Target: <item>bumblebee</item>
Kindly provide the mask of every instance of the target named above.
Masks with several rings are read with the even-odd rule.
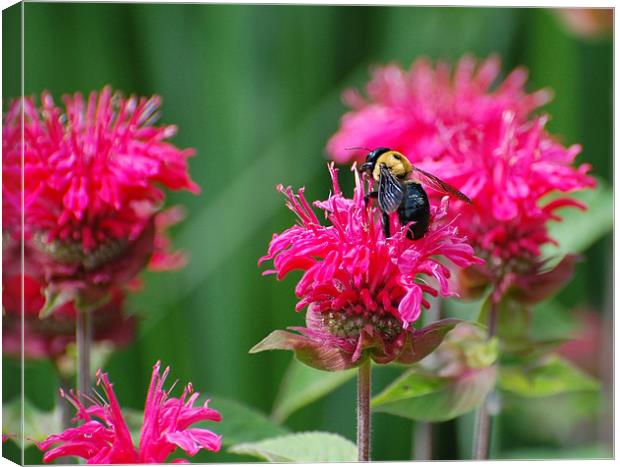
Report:
[[[385,147],[378,147],[367,154],[365,162],[359,170],[373,177],[378,183],[378,189],[367,194],[365,198],[367,203],[371,197],[377,200],[379,207],[382,212],[382,221],[386,239],[390,237],[390,228],[389,215],[396,211],[402,226],[414,221],[407,231],[407,237],[413,240],[417,240],[423,237],[428,230],[430,219],[430,206],[427,194],[422,186],[423,183],[440,192],[448,194],[470,204],[473,202],[465,195],[452,186],[429,173],[412,165],[403,154]]]

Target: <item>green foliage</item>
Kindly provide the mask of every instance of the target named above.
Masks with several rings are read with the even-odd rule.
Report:
[[[258,442],[239,444],[228,448],[230,452],[249,455],[271,462],[324,462],[328,461],[335,462],[351,462],[357,460],[357,448],[355,444],[339,435],[330,433],[318,432],[304,432],[290,435],[267,439]]]
[[[51,434],[60,432],[62,428],[61,413],[58,405],[53,411],[43,411],[34,406],[28,399],[24,399],[23,409],[24,417],[24,447],[26,448],[34,443],[42,441]],[[22,441],[21,436],[22,431],[21,422],[21,416],[22,404],[19,399],[15,399],[10,402],[2,404],[2,433],[14,435],[13,440],[20,446]]]
[[[571,208],[558,209],[558,214],[563,218],[563,222],[553,222],[549,224],[549,235],[558,241],[559,247],[549,245],[544,248],[543,254],[552,254],[560,257],[564,254],[576,252],[584,252],[598,240],[613,230],[613,191],[605,181],[598,177],[596,189],[587,190],[570,195],[587,205],[587,211]]]
[[[516,437],[520,439],[520,443],[506,443],[506,450],[529,446],[576,446],[582,444],[576,441],[592,430],[596,430],[594,423],[597,414],[607,414],[603,417],[598,419],[598,423],[603,423],[603,427],[609,426],[609,434],[612,426],[611,405],[605,404],[605,397],[600,391],[581,391],[579,392],[567,392],[545,397],[529,398],[517,396],[504,392],[502,412],[500,416],[506,438]]]
[[[204,422],[198,423],[194,426],[201,426],[222,435],[222,441],[225,446],[241,443],[249,443],[266,438],[274,437],[285,435],[290,432],[287,428],[269,420],[267,416],[257,410],[247,406],[241,403],[227,398],[218,396],[209,397],[210,401],[209,406],[219,411],[222,416],[222,421],[218,423],[210,422]]]
[[[600,444],[595,444],[576,447],[568,447],[564,446],[556,448],[530,448],[507,451],[501,454],[501,459],[529,460],[552,459],[609,459],[613,458],[613,453],[607,446]]]
[[[540,397],[549,396],[565,392],[582,391],[596,391],[600,389],[600,384],[567,361],[557,356],[553,355],[535,363],[527,365],[507,366],[500,368],[499,381],[499,387],[507,392],[524,397]]]
[[[372,399],[371,406],[374,410],[412,419],[419,421],[445,421],[469,412],[480,405],[495,383],[495,370],[493,366],[482,370],[473,370],[467,374],[459,377],[443,377],[432,374],[418,368],[412,369],[406,372],[383,391]]]
[[[328,394],[356,376],[356,369],[334,372],[327,372],[315,369],[301,363],[294,359],[291,363],[282,381],[278,395],[276,399],[272,413],[272,417],[275,421],[282,422],[297,410],[307,405]]]

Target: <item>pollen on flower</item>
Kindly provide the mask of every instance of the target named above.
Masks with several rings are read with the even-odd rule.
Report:
[[[402,333],[403,327],[401,322],[392,315],[386,314],[368,313],[364,315],[358,314],[352,315],[346,312],[334,311],[328,311],[321,316],[323,324],[330,333],[337,337],[348,338],[358,338],[366,326],[370,326],[380,334],[385,342],[389,343]]]

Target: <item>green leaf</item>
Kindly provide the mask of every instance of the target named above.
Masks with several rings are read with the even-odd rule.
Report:
[[[528,332],[531,320],[531,307],[527,306],[508,297],[504,297],[500,302],[496,304],[496,334],[503,339],[520,339]],[[489,296],[482,306],[478,320],[481,325],[487,326],[491,307],[491,296]]]
[[[559,300],[554,298],[545,301],[538,304],[533,307],[531,333],[531,337],[538,340],[557,339],[573,339],[579,324],[571,309],[565,305]]]
[[[503,342],[503,355],[511,357],[533,359],[540,358],[549,353],[556,348],[571,340],[570,338],[538,339],[534,339],[529,337],[525,337],[518,339],[513,339]]]
[[[71,290],[57,290],[47,287],[44,291],[45,301],[43,306],[39,313],[39,318],[42,319],[46,318],[52,314],[57,309],[69,302],[75,299],[75,292]]]
[[[564,446],[560,448],[525,448],[502,452],[500,457],[504,459],[537,460],[538,459],[609,459],[613,458],[613,454],[609,448],[604,445],[595,444],[591,445],[568,447]]]
[[[479,406],[495,384],[495,367],[490,367],[480,370],[473,370],[462,376],[449,378],[438,376],[417,368],[407,371],[371,401],[371,406],[375,411],[384,412],[419,421],[443,421],[452,419],[470,411]]]
[[[352,368],[358,366],[362,363],[362,357],[356,361],[352,361],[352,355],[337,347],[327,344],[323,344],[319,342],[302,335],[282,330],[277,330],[272,332],[260,342],[250,349],[249,353],[253,354],[269,350],[292,350],[299,361],[318,370],[331,371],[340,371]]]
[[[20,399],[15,399],[8,403],[3,404],[2,429],[2,433],[14,435],[13,440],[20,447],[26,448],[36,442],[42,441],[51,434],[59,433],[62,429],[61,413],[58,406],[52,411],[44,411],[39,409],[28,400],[24,398],[24,446],[21,445],[21,413],[22,405]]]
[[[597,381],[580,370],[567,361],[556,355],[552,355],[533,365],[505,366],[500,369],[499,386],[502,390],[524,397],[544,397],[567,392],[586,391],[595,391],[599,389],[600,385]]]
[[[479,319],[481,311],[487,300],[490,294],[490,286],[482,296],[475,300],[466,300],[454,298],[450,298],[442,299],[442,308],[446,317],[457,318],[468,321],[475,321]],[[486,321],[484,324],[486,327]]]
[[[357,374],[355,369],[336,372],[328,372],[317,370],[300,363],[293,359],[285,375],[276,400],[272,414],[272,419],[278,422],[282,422],[294,412],[303,407],[321,398],[353,378]]]
[[[543,256],[554,255],[562,256],[567,253],[582,252],[607,233],[611,232],[613,225],[613,192],[604,180],[597,179],[598,186],[593,190],[584,190],[570,195],[589,206],[586,212],[573,208],[566,208],[556,211],[563,218],[563,222],[553,222],[549,224],[549,235],[558,241],[560,248],[550,245],[543,247]]]
[[[208,405],[222,414],[222,421],[218,423],[212,422],[204,422],[198,423],[193,426],[206,428],[213,431],[222,436],[222,441],[225,446],[229,446],[235,444],[252,442],[266,438],[279,436],[288,434],[289,430],[285,427],[278,424],[270,420],[266,415],[255,409],[241,403],[224,397],[216,396],[212,396]]]
[[[262,440],[258,442],[240,444],[230,447],[229,452],[253,456],[271,462],[325,462],[329,461],[336,462],[349,462],[357,460],[357,448],[355,444],[341,436],[336,434],[321,432],[304,432]]]

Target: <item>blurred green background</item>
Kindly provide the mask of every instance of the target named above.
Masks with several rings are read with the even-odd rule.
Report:
[[[169,194],[168,203],[187,206],[187,219],[173,231],[175,245],[189,253],[190,263],[180,272],[144,274],[144,289],[132,297],[130,309],[142,317],[135,343],[113,355],[107,366],[122,405],[141,409],[153,362],[159,359],[172,367],[173,378],[193,382],[197,391],[234,398],[269,414],[291,355],[282,351],[249,356],[248,350],[272,330],[302,323],[303,316],[294,312],[296,275],[279,284],[273,276],[262,277],[256,261],[264,253],[272,234],[289,226],[294,219],[274,187],[277,183],[306,186],[309,200],[328,195],[324,146],[345,109],[340,100],[341,91],[352,85],[361,86],[367,81],[369,65],[395,61],[406,67],[420,55],[454,61],[467,52],[481,58],[495,52],[502,57],[504,74],[519,64],[530,69],[529,90],[552,87],[556,97],[545,109],[553,116],[548,128],[566,144],[581,143],[584,149],[579,161],[592,163],[594,174],[612,183],[612,38],[586,39],[572,34],[550,9],[472,8],[99,4],[65,4],[25,3],[25,94],[38,94],[45,88],[57,97],[66,92],[98,90],[107,83],[127,94],[159,94],[163,97],[162,122],[178,124],[177,146],[197,148],[197,156],[190,161],[192,176],[203,189],[199,197],[184,193]],[[494,457],[581,457],[610,455],[606,447],[611,437],[611,420],[599,415],[610,407],[573,397],[513,405],[500,416],[495,431]],[[611,319],[612,241],[609,233],[588,248],[570,287],[559,295],[548,326],[571,326],[573,308],[592,309],[604,322]],[[293,430],[326,430],[354,439],[355,386],[352,380],[325,398],[295,413],[286,423]],[[413,422],[379,413],[374,418],[374,460],[410,459]],[[472,416],[435,425],[437,459],[469,459]],[[42,409],[51,408],[58,383],[49,363],[28,363],[25,370],[26,395]],[[19,95],[18,48],[6,41],[19,36],[17,10],[4,12],[4,99]],[[4,400],[18,394],[19,369],[15,363],[4,358]],[[379,390],[398,373],[387,367],[375,373],[375,390]],[[541,404],[561,411],[560,421],[547,420],[541,430]],[[196,457],[204,461],[252,460],[223,452]],[[39,453],[30,448],[25,461],[40,463]],[[610,353],[611,330],[604,338]],[[6,453],[17,449],[9,443]]]

